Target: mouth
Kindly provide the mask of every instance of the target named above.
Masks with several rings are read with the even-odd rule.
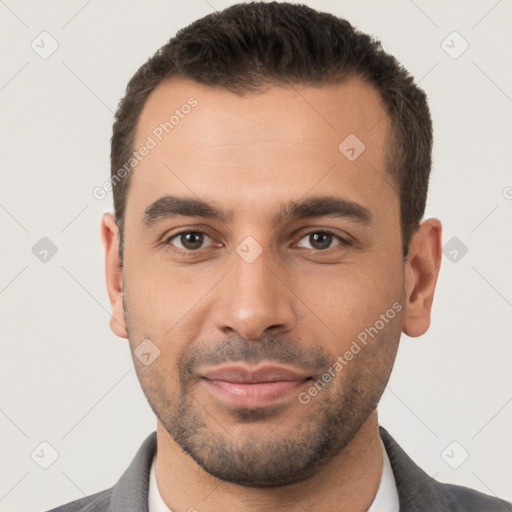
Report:
[[[226,405],[233,407],[245,407],[254,408],[267,406],[294,396],[312,377],[306,373],[280,366],[267,366],[252,367],[241,365],[228,365],[201,372],[201,381],[216,398]]]

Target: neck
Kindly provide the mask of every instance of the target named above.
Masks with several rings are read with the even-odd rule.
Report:
[[[323,510],[337,510],[345,512],[365,512],[371,504],[378,490],[382,473],[382,458],[377,416],[374,410],[347,446],[335,457],[321,468],[310,478],[304,481],[276,488],[255,488],[224,482],[208,474],[189,456],[182,451],[159,421],[157,421],[157,450],[156,473],[158,489],[166,505],[174,512],[188,511],[215,512],[219,510],[244,512],[287,511],[313,512]]]

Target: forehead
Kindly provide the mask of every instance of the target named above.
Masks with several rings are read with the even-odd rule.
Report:
[[[189,196],[216,197],[229,201],[245,196],[247,205],[268,202],[269,198],[301,197],[311,188],[328,190],[340,185],[355,198],[364,202],[364,190],[378,192],[385,184],[385,166],[390,122],[379,94],[372,86],[356,77],[339,84],[315,86],[297,85],[284,87],[272,86],[261,92],[238,95],[224,89],[208,87],[186,79],[167,79],[155,89],[146,102],[137,125],[135,141],[135,151],[144,146],[152,147],[134,169],[128,197],[143,198],[147,204],[165,193],[181,192]]]
[[[253,144],[261,140],[272,138],[286,142],[293,142],[302,139],[312,141],[327,138],[339,139],[348,132],[356,134],[367,143],[374,143],[387,131],[388,119],[380,95],[374,87],[356,76],[338,84],[314,86],[297,85],[287,86],[273,86],[261,91],[238,95],[219,87],[207,87],[193,81],[179,78],[166,80],[157,86],[146,101],[137,125],[136,141],[157,129],[160,123],[170,122],[172,126],[172,138],[178,143],[181,139],[190,138],[192,129],[197,139],[203,136],[202,147],[236,138],[236,142]],[[194,114],[193,122],[181,123],[190,113]],[[198,104],[189,109],[191,103]],[[216,129],[211,130],[213,121]]]

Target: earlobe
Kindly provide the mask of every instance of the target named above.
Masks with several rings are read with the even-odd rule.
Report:
[[[435,289],[440,269],[442,253],[441,242],[442,227],[439,219],[428,219],[421,223],[420,227],[413,235],[410,242],[408,255],[405,268],[405,312],[403,328],[404,333],[412,337],[420,336],[426,332],[430,325],[430,317]]]
[[[120,264],[119,253],[119,230],[114,216],[109,213],[103,214],[101,225],[101,235],[105,251],[105,272],[107,289],[112,309],[112,314],[110,322],[110,326],[113,332],[118,336],[122,338],[128,338],[124,314],[123,301],[122,276],[122,268]]]

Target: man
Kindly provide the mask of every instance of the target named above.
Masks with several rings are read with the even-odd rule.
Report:
[[[378,424],[377,405],[388,381],[402,332],[414,337],[422,335],[429,327],[432,302],[441,260],[441,223],[436,219],[423,220],[431,161],[432,127],[425,95],[414,83],[412,77],[370,37],[357,31],[346,21],[297,4],[240,4],[208,16],[183,29],[133,76],[116,115],[111,156],[115,215],[105,214],[102,223],[108,293],[112,304],[111,330],[129,341],[138,378],[157,419],[157,431],[147,438],[128,469],[113,488],[55,509],[59,511],[175,511],[262,510],[423,511],[512,511],[511,504],[466,488],[438,483],[426,476]]]

